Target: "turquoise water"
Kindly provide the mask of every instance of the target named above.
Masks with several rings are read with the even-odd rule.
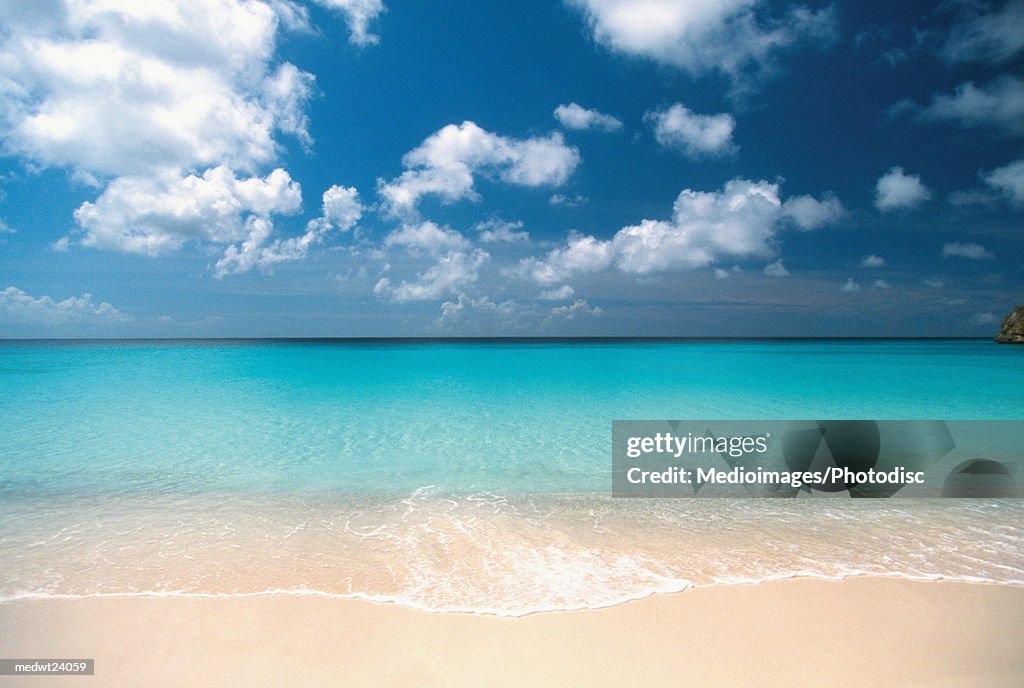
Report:
[[[280,590],[388,599],[423,607],[513,613],[600,605],[694,585],[755,581],[795,575],[836,576],[871,574],[1024,583],[1024,506],[1019,502],[775,500],[610,500],[610,424],[614,418],[770,419],[843,418],[1023,419],[1024,349],[977,341],[744,341],[587,343],[104,342],[100,343],[0,342],[0,599],[37,595],[126,593],[243,594]]]
[[[221,491],[305,493],[322,491],[403,494],[428,485],[453,493],[488,491],[506,494],[607,491],[610,476],[609,439],[612,419],[896,418],[999,419],[1024,417],[1019,381],[1024,379],[1024,351],[980,341],[793,342],[570,344],[111,343],[93,344],[8,343],[0,345],[0,428],[0,494],[48,491],[176,492]]]

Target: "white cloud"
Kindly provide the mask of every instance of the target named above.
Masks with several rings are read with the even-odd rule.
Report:
[[[509,222],[496,217],[477,223],[474,227],[479,233],[479,240],[484,243],[526,243],[530,241],[529,233],[521,230],[524,224],[520,221]]]
[[[564,194],[553,194],[549,199],[550,205],[555,206],[563,205],[569,207],[578,207],[588,202],[587,198],[578,194],[572,196],[568,196]]]
[[[343,231],[350,229],[360,220],[365,209],[358,198],[358,190],[354,187],[345,187],[338,185],[333,185],[324,192],[322,199],[322,218],[334,228]]]
[[[767,265],[764,269],[764,274],[773,277],[784,277],[789,276],[789,272],[785,267],[782,260],[779,260]]]
[[[420,251],[432,256],[438,256],[450,250],[464,250],[469,248],[470,243],[462,234],[448,227],[441,227],[430,221],[419,223],[407,224],[392,232],[385,237],[384,245],[388,247],[399,246],[416,251]]]
[[[303,106],[311,91],[312,77],[289,63],[272,64],[282,4],[248,0],[196,0],[191,2],[129,3],[111,0],[68,2],[55,11],[7,11],[0,51],[4,77],[0,90],[0,133],[6,150],[42,165],[75,169],[87,175],[136,175],[156,169],[183,169],[221,165],[251,172],[274,159],[278,147],[273,134],[278,130],[308,140]]]
[[[616,52],[648,59],[682,69],[695,76],[711,72],[723,73],[737,83],[772,71],[776,54],[805,40],[817,42],[830,41],[836,33],[836,17],[832,6],[816,11],[803,6],[790,6],[783,16],[769,17],[770,8],[767,0],[565,0],[581,10],[592,32],[594,40]]]
[[[445,301],[441,306],[441,314],[436,323],[442,327],[456,324],[462,321],[467,313],[471,312],[479,316],[498,314],[507,316],[512,314],[515,310],[515,303],[510,300],[499,304],[494,302],[486,296],[475,298],[470,297],[463,293],[459,293],[456,301]]]
[[[965,2],[960,5],[966,15],[953,24],[948,35],[939,48],[939,56],[949,63],[979,62],[1000,63],[1012,57],[1024,48],[1024,1],[1012,0],[996,7],[986,3]]]
[[[96,200],[83,203],[74,214],[80,230],[52,244],[56,250],[66,249],[77,236],[85,246],[151,255],[171,252],[191,240],[229,246],[216,268],[218,276],[300,258],[331,229],[351,225],[343,213],[357,212],[342,196],[325,200],[325,214],[300,237],[273,239],[271,215],[297,213],[301,208],[300,188],[282,168],[265,173],[282,151],[277,134],[291,135],[304,146],[311,146],[305,105],[313,91],[314,77],[275,56],[280,29],[309,30],[307,9],[287,0],[172,0],[156,3],[132,3],[119,0],[65,1],[41,7],[20,3],[5,8],[5,30],[0,37],[0,136],[5,152],[24,158],[29,166],[69,168],[75,180],[103,190]],[[371,42],[366,24],[384,9],[379,0],[322,0],[345,13],[355,43]]]
[[[0,234],[16,233],[16,231],[12,228],[2,219],[0,219]]]
[[[1019,207],[1024,207],[1024,160],[1019,160],[983,174],[982,178],[985,183],[998,191],[1008,198],[1013,205]]]
[[[381,0],[313,0],[318,4],[342,12],[345,17],[350,33],[350,41],[358,46],[363,46],[375,44],[379,41],[379,37],[370,32],[370,25],[386,8]]]
[[[936,289],[943,289],[946,285],[946,281],[942,279],[936,278],[927,278],[922,281],[928,287]]]
[[[974,243],[951,242],[943,244],[942,253],[942,257],[960,257],[975,260],[989,260],[994,258],[993,254],[980,244]]]
[[[727,113],[708,115],[694,113],[681,103],[675,103],[668,108],[646,113],[643,119],[652,125],[656,139],[662,146],[679,150],[691,158],[716,157],[733,154],[738,150],[732,140],[735,123],[734,117]]]
[[[878,268],[886,266],[886,261],[883,257],[871,254],[864,257],[861,261],[861,266],[865,268]]]
[[[620,230],[612,240],[619,268],[627,272],[640,274],[671,269],[687,269],[708,265],[720,256],[739,257],[770,256],[774,252],[771,245],[782,208],[777,184],[735,179],[726,184],[721,192],[701,192],[685,189],[675,201],[672,221],[643,220],[640,224]]]
[[[956,206],[969,206],[976,205],[978,206],[991,205],[999,200],[999,196],[989,191],[982,189],[968,189],[964,190],[957,190],[949,193],[946,199],[949,204]]]
[[[48,296],[33,297],[15,286],[10,286],[0,292],[0,310],[8,319],[21,322],[39,323],[47,325],[59,325],[69,323],[110,322],[123,321],[129,319],[124,314],[107,302],[96,304],[88,293],[78,297],[70,297],[61,301],[56,301]]]
[[[842,217],[845,211],[839,200],[831,195],[827,194],[823,200],[818,200],[808,195],[801,195],[792,197],[786,200],[782,207],[782,214],[791,219],[800,231],[810,231],[836,222]]]
[[[948,195],[947,200],[950,204],[961,206],[977,205],[982,206],[997,204],[1001,198],[1006,199],[1012,205],[1018,208],[1024,208],[1024,160],[1018,160],[992,170],[979,172],[980,179],[989,189],[977,188],[953,191]]]
[[[730,271],[726,270],[722,268],[714,268],[714,275],[715,279],[720,280],[729,278],[731,275]]]
[[[297,213],[301,207],[301,187],[282,169],[276,169],[265,177],[237,178],[232,170],[223,165],[208,170],[200,177],[193,174],[182,177],[172,172],[146,177],[120,177],[109,185],[95,202],[85,202],[75,212],[75,218],[83,233],[81,243],[86,246],[154,256],[175,250],[192,238],[222,245],[248,238],[254,229],[250,222],[258,217],[265,220],[272,214]]]
[[[886,211],[914,208],[927,200],[932,196],[930,190],[922,183],[919,175],[909,175],[905,173],[902,167],[894,166],[876,182],[875,205],[879,210]]]
[[[852,293],[860,291],[861,288],[859,283],[858,283],[852,278],[848,278],[841,286],[839,290],[845,293]]]
[[[285,239],[276,239],[268,244],[273,227],[269,219],[263,216],[252,216],[247,221],[249,236],[239,245],[228,246],[222,258],[215,264],[215,275],[220,278],[226,275],[243,273],[255,267],[267,271],[279,263],[304,259],[312,246],[323,242],[327,234],[333,230],[346,231],[354,226],[362,216],[363,207],[358,200],[358,191],[353,187],[345,187],[334,185],[323,193],[322,216],[308,222],[305,234]]]
[[[603,310],[600,306],[591,307],[586,299],[577,299],[570,305],[554,307],[550,312],[550,317],[562,317],[569,320],[575,319],[577,316],[584,315],[598,317],[602,315]]]
[[[412,224],[405,224],[385,237],[384,246],[388,248],[398,247],[414,258],[428,257],[433,262],[411,280],[402,280],[396,284],[390,277],[382,277],[374,287],[374,294],[401,302],[437,299],[447,294],[456,294],[469,285],[477,281],[480,268],[491,258],[487,252],[472,247],[471,242],[459,232],[448,227],[442,227],[429,221]]]
[[[439,257],[433,265],[417,275],[414,281],[403,280],[396,287],[389,278],[381,278],[374,288],[374,293],[380,296],[385,296],[399,302],[437,299],[446,294],[456,293],[477,280],[479,270],[489,259],[489,254],[479,249],[468,251],[453,250]]]
[[[613,265],[628,274],[644,274],[661,271],[691,269],[708,266],[720,258],[768,258],[775,254],[774,240],[778,230],[795,222],[779,195],[779,185],[764,181],[756,182],[737,178],[728,182],[719,192],[703,192],[686,189],[676,198],[671,220],[643,220],[637,225],[622,228],[609,241],[572,232],[564,246],[554,249],[546,257],[523,259],[511,273],[545,286],[564,281],[573,274],[599,271]]]
[[[623,123],[616,117],[602,113],[595,109],[584,108],[573,101],[567,105],[563,104],[556,107],[554,114],[555,118],[567,129],[580,130],[594,130],[608,132],[615,132],[623,128]]]
[[[889,283],[882,279],[876,279],[872,284],[873,288],[881,290],[885,290],[890,288]]]
[[[996,129],[1015,136],[1024,135],[1024,80],[1010,76],[1002,76],[979,88],[971,81],[957,87],[952,94],[936,94],[929,105],[920,110],[918,118],[927,121],[954,121],[966,128]]]
[[[613,255],[611,243],[577,233],[571,233],[565,246],[554,249],[544,259],[528,258],[520,262],[513,272],[538,284],[547,286],[562,281],[573,274],[593,272],[606,268],[612,263]]]
[[[549,300],[553,301],[564,300],[571,298],[575,294],[575,290],[570,285],[564,285],[557,289],[548,290],[541,292],[538,298],[542,300]]]
[[[487,131],[468,121],[458,125],[450,124],[428,137],[420,146],[403,156],[403,165],[407,170],[390,182],[377,182],[387,210],[394,216],[413,214],[421,197],[429,194],[438,196],[443,202],[450,203],[465,198],[475,198],[474,181],[478,174],[492,175],[507,183],[531,187],[542,186],[559,186],[565,182],[580,162],[579,151],[574,147],[566,145],[560,131],[541,138],[511,139]]]

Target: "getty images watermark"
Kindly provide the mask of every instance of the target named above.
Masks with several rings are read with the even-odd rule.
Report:
[[[48,659],[30,658],[28,659],[0,659],[0,675],[94,675],[95,667],[95,659]]]
[[[934,421],[811,420],[803,421],[613,421],[613,497],[969,497],[998,498],[1022,496],[1024,480],[1024,421]]]

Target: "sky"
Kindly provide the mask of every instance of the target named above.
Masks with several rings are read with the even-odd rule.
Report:
[[[915,3],[746,0],[464,0],[198,0],[140,3],[124,0],[0,1],[0,337],[647,336],[993,336],[1002,318],[1024,295],[1024,1]]]

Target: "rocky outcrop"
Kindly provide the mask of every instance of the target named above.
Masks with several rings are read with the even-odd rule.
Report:
[[[1000,333],[996,336],[995,341],[1002,343],[1019,343],[1024,344],[1024,306],[1019,306],[1006,316],[1002,322]]]

